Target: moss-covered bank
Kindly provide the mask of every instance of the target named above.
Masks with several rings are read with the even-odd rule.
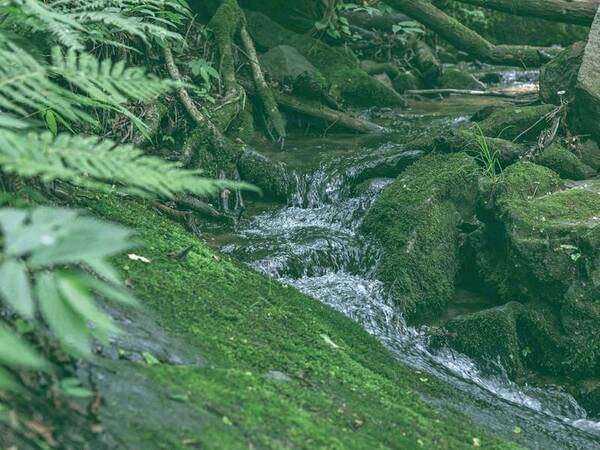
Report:
[[[161,326],[168,332],[182,337],[190,348],[202,355],[206,363],[203,367],[175,366],[163,364],[137,365],[123,362],[122,370],[133,369],[137,376],[162,391],[162,416],[169,417],[169,411],[187,404],[203,421],[194,428],[185,427],[185,416],[176,427],[167,419],[161,427],[145,418],[153,413],[129,414],[114,432],[125,448],[187,448],[193,444],[200,448],[402,448],[472,448],[475,442],[486,448],[511,448],[469,425],[461,418],[447,415],[428,406],[421,399],[423,395],[433,396],[444,395],[447,387],[430,379],[424,382],[420,375],[402,366],[371,336],[349,319],[292,288],[267,279],[217,254],[177,225],[161,218],[143,204],[107,197],[100,197],[91,207],[93,213],[135,228],[143,245],[137,252],[150,260],[149,265],[123,257],[116,260],[146,307],[156,315]],[[176,259],[171,254],[190,247],[186,258]]]

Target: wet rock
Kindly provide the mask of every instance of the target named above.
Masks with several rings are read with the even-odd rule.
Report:
[[[295,191],[295,179],[289,171],[284,163],[275,161],[253,150],[245,150],[241,155],[238,161],[238,168],[241,179],[255,185],[261,189],[264,196],[270,199],[283,202],[286,202],[291,192]]]
[[[585,42],[578,42],[563,51],[541,68],[540,75],[540,97],[544,103],[560,104],[560,97],[557,92],[565,91],[564,99],[571,100],[574,98],[578,73],[582,63],[585,46]]]
[[[522,361],[521,344],[518,329],[518,322],[524,307],[518,302],[510,302],[504,305],[474,313],[456,317],[446,324],[446,328],[449,334],[449,342],[458,351],[469,355],[484,364],[500,363],[510,376],[515,377],[523,374],[524,368]]]
[[[579,112],[580,119],[588,131],[593,134],[596,139],[600,141],[600,78],[598,75],[600,72],[600,12],[598,12],[590,31],[577,81],[576,106]]]
[[[547,148],[542,153],[537,159],[536,163],[554,170],[562,178],[574,180],[583,180],[591,177],[595,175],[595,170],[583,163],[576,155],[559,144],[554,144]]]
[[[438,81],[439,87],[448,89],[485,90],[487,86],[472,75],[464,71],[454,68],[450,68],[444,70]]]
[[[363,231],[382,242],[384,253],[377,275],[392,292],[399,306],[409,319],[416,320],[434,316],[444,310],[454,291],[454,281],[460,267],[459,252],[461,237],[460,224],[473,218],[477,188],[477,165],[472,158],[463,153],[425,156],[411,166],[386,188],[368,212],[363,224]]]
[[[520,141],[535,141],[541,132],[549,126],[549,122],[543,119],[547,114],[553,111],[555,107],[552,105],[541,105],[539,106],[517,107],[507,107],[495,111],[485,119],[479,123],[481,129],[486,136],[511,140],[515,140],[518,136]]]

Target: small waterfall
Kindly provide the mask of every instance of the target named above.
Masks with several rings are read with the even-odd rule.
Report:
[[[382,284],[374,278],[381,249],[360,234],[360,224],[367,210],[391,179],[385,176],[394,176],[421,154],[394,144],[384,144],[364,154],[331,160],[310,171],[294,174],[297,189],[285,207],[245,219],[237,230],[236,240],[221,249],[263,273],[292,286],[346,314],[382,342],[399,360],[418,371],[443,380],[455,388],[456,398],[428,400],[447,409],[455,409],[490,430],[538,449],[600,448],[600,424],[586,418],[586,413],[571,396],[558,388],[538,388],[518,385],[510,381],[500,365],[495,373],[485,373],[470,359],[448,348],[433,350],[428,344],[430,331],[427,327],[415,328],[407,325]],[[514,430],[526,430],[524,437]]]

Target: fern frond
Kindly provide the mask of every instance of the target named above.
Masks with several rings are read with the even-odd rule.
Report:
[[[161,79],[146,73],[145,69],[138,67],[126,67],[125,62],[121,61],[114,63],[108,59],[100,62],[92,55],[71,50],[63,53],[59,47],[55,47],[52,51],[52,64],[50,72],[60,76],[83,92],[90,98],[97,101],[115,106],[120,105],[130,100],[150,101],[171,90],[178,84],[169,79]]]
[[[146,42],[153,40],[182,40],[182,36],[176,31],[176,27],[182,23],[183,19],[190,16],[189,10],[183,1],[177,0],[96,0],[92,1],[76,0],[50,0],[45,2],[38,0],[0,0],[0,6],[11,6],[20,10],[21,14],[12,15],[12,19],[21,27],[26,26],[37,31],[47,31],[54,35],[60,44],[75,50],[83,50],[85,43],[89,41],[115,45],[124,45],[113,38],[115,34],[122,33],[140,38]]]
[[[48,109],[58,111],[66,118],[73,120],[95,121],[77,105],[82,102],[76,95],[51,81],[47,69],[27,52],[9,41],[4,39],[0,36],[0,84],[0,108],[23,116]]]
[[[78,135],[59,134],[56,138],[50,132],[40,133],[31,132],[24,134],[6,130],[0,130],[0,167],[3,171],[26,177],[39,177],[45,181],[60,179],[85,187],[104,190],[108,189],[113,185],[122,186],[124,191],[139,194],[156,194],[166,197],[173,197],[176,193],[187,192],[199,195],[208,195],[217,193],[226,187],[247,188],[249,186],[224,180],[213,180],[200,177],[199,172],[180,168],[177,164],[157,158],[144,155],[142,151],[131,145],[117,145],[109,140],[103,140],[97,137],[85,137]]]

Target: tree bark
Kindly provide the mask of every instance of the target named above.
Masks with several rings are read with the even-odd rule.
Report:
[[[490,0],[454,0],[459,2],[522,16],[539,18],[562,23],[590,26],[600,5],[600,0]]]
[[[556,54],[557,50],[548,48],[516,45],[494,45],[474,31],[448,15],[427,1],[421,0],[385,0],[388,4],[432,30],[455,47],[483,60],[497,64],[531,67],[538,67],[546,63]]]

